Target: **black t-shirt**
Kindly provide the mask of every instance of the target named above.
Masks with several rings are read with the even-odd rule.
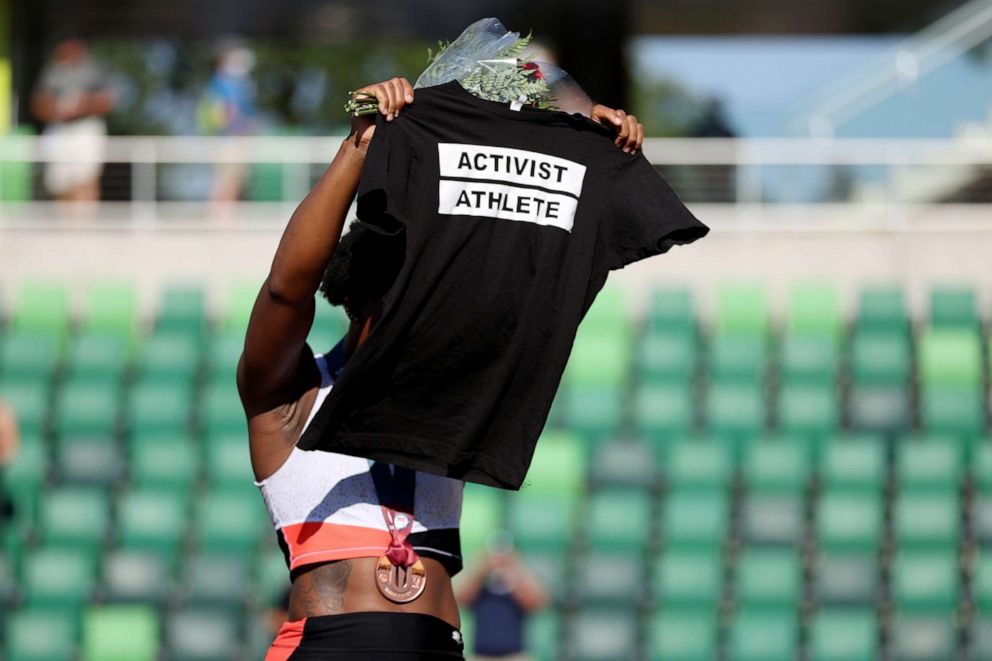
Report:
[[[686,208],[643,155],[632,156],[615,147],[613,131],[581,116],[526,108],[516,112],[507,105],[479,99],[453,82],[416,91],[416,100],[392,123],[379,121],[367,155],[358,194],[358,218],[405,242],[404,263],[385,297],[383,315],[365,343],[356,351],[299,443],[299,447],[352,454],[461,479],[517,490],[524,478],[566,364],[579,323],[604,284],[609,271],[703,237],[708,231]]]

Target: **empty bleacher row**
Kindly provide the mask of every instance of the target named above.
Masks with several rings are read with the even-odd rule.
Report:
[[[731,284],[716,292],[713,320],[702,322],[687,289],[654,291],[642,324],[630,321],[621,291],[605,291],[586,318],[526,486],[516,495],[469,485],[462,525],[466,552],[477,550],[492,527],[505,525],[555,595],[555,607],[532,621],[531,638],[540,658],[617,659],[794,659],[875,659],[884,651],[897,659],[992,658],[992,558],[980,553],[992,543],[992,450],[987,439],[988,346],[975,291],[934,289],[927,314],[912,320],[899,288],[864,289],[854,315],[844,315],[836,289],[819,284],[794,287],[781,324],[772,318],[765,289]],[[76,314],[62,284],[27,283],[0,316],[0,395],[15,406],[24,438],[21,454],[3,476],[18,513],[5,533],[1,575],[5,659],[49,659],[123,645],[113,630],[135,631],[122,658],[145,658],[141,650],[162,650],[167,658],[257,658],[269,639],[258,614],[285,584],[286,571],[251,479],[243,417],[232,377],[255,287],[235,287],[220,315],[208,314],[202,289],[167,288],[150,323],[138,319],[135,290],[124,282],[91,286]],[[320,303],[311,346],[326,350],[344,330],[344,318]]]

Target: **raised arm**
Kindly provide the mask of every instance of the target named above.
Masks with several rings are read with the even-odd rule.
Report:
[[[353,118],[351,133],[339,148],[332,162],[311,191],[295,211],[282,237],[268,276],[262,286],[252,311],[237,375],[239,391],[249,419],[299,397],[299,357],[314,318],[314,298],[327,263],[339,240],[344,222],[357,188],[367,148],[374,132],[373,117]],[[390,122],[404,105],[413,101],[413,89],[405,79],[397,78],[360,89],[376,96],[380,110]]]

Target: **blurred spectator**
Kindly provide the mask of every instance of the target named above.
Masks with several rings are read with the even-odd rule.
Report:
[[[478,565],[460,581],[456,589],[456,597],[460,604],[471,609],[475,619],[474,659],[481,661],[489,659],[507,661],[527,661],[524,631],[527,615],[545,607],[549,601],[549,596],[540,581],[523,563],[513,547],[512,535],[504,530],[493,531]]]
[[[104,118],[115,107],[115,99],[103,70],[90,56],[86,42],[77,36],[60,40],[54,50],[51,61],[44,70],[32,99],[32,111],[36,119],[45,124],[43,148],[49,162],[46,168],[44,180],[47,191],[61,201],[74,202],[93,202],[99,200],[100,194],[99,184],[105,155],[107,130]],[[57,162],[50,159],[71,155],[71,162]]]
[[[5,522],[13,516],[13,505],[4,487],[3,472],[12,462],[17,453],[20,443],[20,435],[16,416],[12,408],[4,400],[0,399],[0,523]]]
[[[250,75],[255,65],[255,57],[251,50],[236,42],[228,42],[219,49],[214,68],[214,72],[200,99],[198,107],[198,119],[201,131],[207,135],[242,136],[254,134],[256,127],[255,91]],[[234,202],[239,200],[247,171],[239,149],[227,150],[223,155],[226,161],[216,168],[211,194],[211,202]]]

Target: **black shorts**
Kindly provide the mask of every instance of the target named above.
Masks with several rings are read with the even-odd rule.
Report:
[[[433,616],[410,613],[363,612],[312,617],[285,623],[266,655],[265,661],[334,661],[376,659],[384,661],[407,661],[437,659],[463,660],[463,645],[460,632],[449,624]]]

